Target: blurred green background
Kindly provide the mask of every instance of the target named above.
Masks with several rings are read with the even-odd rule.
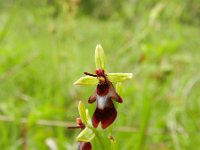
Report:
[[[85,1],[81,0],[0,0],[0,145],[3,150],[27,149],[34,150],[41,150],[52,149],[53,145],[60,149],[72,150],[76,148],[75,138],[79,131],[66,130],[65,124],[73,123],[78,114],[77,105],[79,100],[83,101],[86,107],[93,113],[95,106],[87,104],[87,100],[95,88],[94,86],[82,87],[73,86],[73,82],[83,75],[83,71],[94,72],[94,51],[96,44],[102,44],[106,54],[107,72],[130,72],[134,73],[134,78],[124,83],[122,94],[124,101],[118,108],[118,116],[113,126],[113,135],[117,141],[120,150],[138,150],[142,149],[149,150],[157,149],[162,150],[198,150],[200,146],[200,22],[200,0],[124,0],[89,0]],[[26,119],[26,124],[20,123]]]

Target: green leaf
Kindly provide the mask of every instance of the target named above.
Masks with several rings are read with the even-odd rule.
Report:
[[[107,77],[111,82],[121,82],[132,78],[133,74],[131,73],[109,73],[108,72]]]
[[[95,59],[96,69],[104,69],[105,71],[105,60],[104,51],[101,45],[99,43],[96,47],[95,52]]]
[[[92,129],[91,129],[87,127],[76,137],[76,141],[89,142],[95,137],[95,135]]]
[[[86,124],[87,126],[87,117],[85,109],[83,104],[82,101],[80,101],[78,107],[78,109],[81,120],[85,126]]]
[[[98,83],[98,79],[95,77],[90,76],[87,76],[79,78],[75,83],[74,81],[74,85],[97,85]]]

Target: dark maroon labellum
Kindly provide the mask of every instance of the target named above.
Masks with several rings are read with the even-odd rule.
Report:
[[[79,142],[78,150],[91,150],[92,148],[91,143],[87,142]]]
[[[117,114],[117,112],[115,108],[112,100],[114,100],[120,103],[122,103],[122,99],[121,98],[116,92],[114,88],[112,83],[106,78],[106,73],[105,75],[104,70],[99,69],[97,70],[95,75],[85,72],[86,76],[87,75],[93,76],[98,78],[99,82],[95,91],[90,97],[88,101],[90,103],[94,103],[92,102],[97,101],[97,106],[92,118],[92,122],[94,127],[96,128],[98,125],[100,121],[103,129],[107,128],[109,125],[113,123],[116,118]]]

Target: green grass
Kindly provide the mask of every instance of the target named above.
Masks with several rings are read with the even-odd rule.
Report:
[[[19,123],[19,119],[23,117],[28,118],[27,129],[27,149],[48,149],[45,140],[50,138],[55,141],[59,149],[70,149],[70,145],[75,146],[75,137],[79,131],[70,131],[63,127],[41,126],[34,123],[41,119],[73,122],[78,115],[77,104],[80,99],[89,108],[91,115],[94,110],[95,104],[91,105],[87,104],[87,99],[91,94],[95,87],[75,87],[72,83],[82,75],[84,71],[93,72],[95,68],[94,61],[94,48],[99,42],[103,47],[106,54],[106,63],[108,72],[132,72],[134,75],[134,79],[123,84],[123,90],[121,95],[124,99],[124,103],[118,106],[118,116],[113,127],[113,135],[117,140],[119,148],[127,150],[132,149],[138,150],[143,149],[179,150],[198,149],[200,141],[199,131],[200,129],[200,95],[199,91],[200,85],[200,74],[199,70],[200,62],[200,56],[199,51],[200,45],[199,40],[200,30],[199,26],[191,23],[185,23],[176,18],[168,19],[160,17],[155,20],[153,25],[149,25],[148,11],[141,15],[133,22],[127,22],[126,18],[101,20],[88,16],[81,15],[77,17],[62,13],[56,17],[52,17],[52,7],[41,4],[41,6],[35,5],[21,5],[9,3],[1,6],[0,16],[0,115],[1,115],[15,118],[13,122],[0,121],[0,146],[4,149],[21,149],[23,140],[21,136],[24,125]]]

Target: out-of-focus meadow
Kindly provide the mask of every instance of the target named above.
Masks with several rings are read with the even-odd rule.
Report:
[[[83,71],[94,72],[94,51],[96,44],[102,44],[106,54],[107,72],[132,72],[135,78],[124,83],[121,95],[125,103],[118,105],[118,116],[113,126],[113,135],[117,141],[120,150],[138,150],[142,149],[149,150],[157,149],[162,150],[197,150],[200,146],[200,41],[200,5],[199,0],[130,0],[126,1],[118,0],[90,0],[86,1],[80,0],[34,0],[30,1],[24,0],[0,0],[0,147],[5,150],[10,149],[14,150],[25,148],[32,150],[42,150],[49,149],[56,145],[58,149],[73,150],[76,146],[75,138],[79,131],[66,130],[67,124],[73,122],[78,115],[77,104],[79,100],[83,101],[85,106],[93,113],[96,104],[88,105],[87,100],[96,86],[76,87],[72,83],[83,75]]]

